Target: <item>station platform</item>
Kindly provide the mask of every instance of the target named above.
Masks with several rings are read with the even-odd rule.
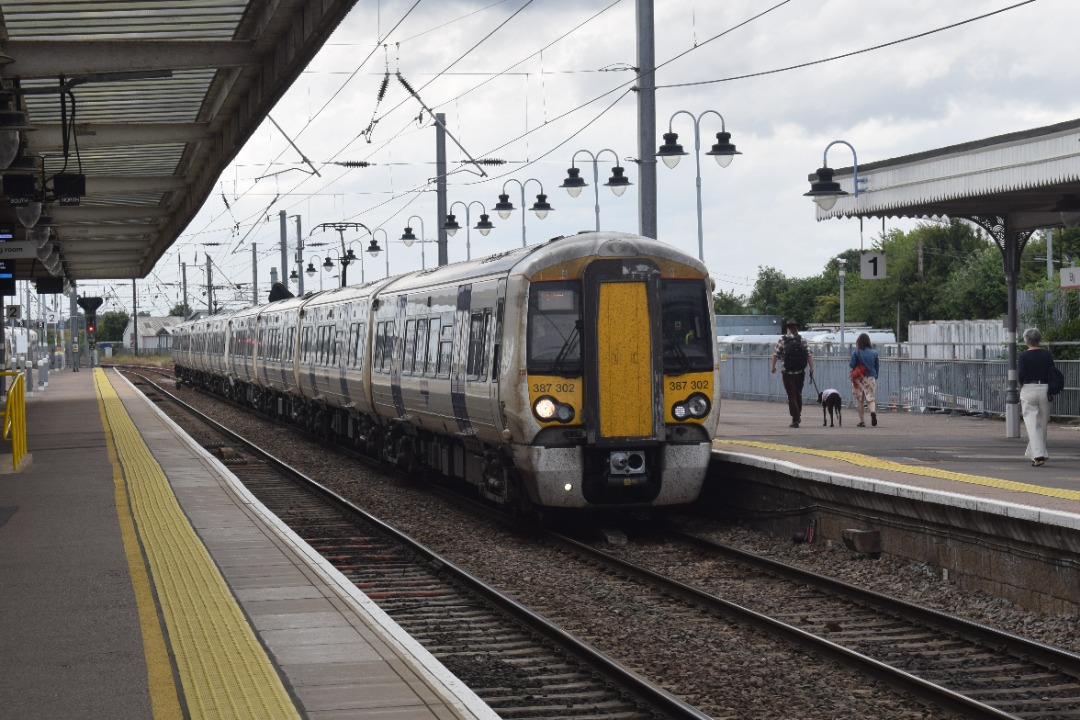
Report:
[[[20,471],[0,475],[0,717],[65,719],[306,718],[317,720],[416,718],[449,719],[496,718],[496,714],[320,556],[266,511],[217,460],[198,446],[116,372],[85,369],[50,373],[48,387],[26,400],[29,460]]]
[[[1022,507],[1031,515],[1080,530],[1080,425],[1051,422],[1048,431],[1049,461],[1037,468],[1024,455],[1028,438],[1021,422],[1021,438],[1007,438],[1004,420],[962,414],[879,411],[877,427],[871,427],[869,412],[865,413],[866,427],[857,427],[858,416],[854,408],[843,408],[843,426],[823,426],[821,405],[805,403],[800,427],[791,429],[787,403],[724,399],[713,451],[727,461],[770,468],[779,463],[811,475],[822,482],[858,484],[862,488],[940,503],[969,507],[974,500],[986,511],[1015,515]]]

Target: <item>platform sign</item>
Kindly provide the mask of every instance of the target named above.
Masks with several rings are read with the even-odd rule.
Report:
[[[7,305],[5,309],[5,318],[8,320],[21,320],[21,305]]]
[[[884,253],[879,253],[865,252],[861,254],[860,267],[860,278],[870,280],[886,279],[886,259]]]
[[[15,265],[14,261],[10,260],[0,260],[0,296],[15,296],[16,292],[14,275]]]
[[[1068,268],[1062,268],[1060,272],[1061,277],[1060,282],[1061,289],[1080,289],[1080,267],[1070,267]]]

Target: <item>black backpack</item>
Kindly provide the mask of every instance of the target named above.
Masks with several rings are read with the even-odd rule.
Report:
[[[1062,392],[1064,388],[1064,376],[1061,370],[1055,366],[1051,365],[1048,378],[1048,397],[1052,398]]]
[[[786,372],[799,372],[804,370],[808,364],[808,350],[804,340],[800,337],[796,337],[784,336],[783,370]]]

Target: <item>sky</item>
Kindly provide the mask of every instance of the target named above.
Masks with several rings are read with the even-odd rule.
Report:
[[[527,243],[595,228],[593,170],[599,173],[600,228],[638,233],[636,18],[635,0],[361,0],[224,173],[214,193],[148,278],[138,281],[140,308],[161,316],[181,300],[180,269],[186,264],[189,305],[202,308],[207,253],[213,261],[218,300],[235,309],[251,303],[254,244],[260,302],[265,302],[272,269],[281,265],[279,212],[288,215],[290,256],[296,249],[296,215],[300,220],[305,266],[341,256],[341,239],[359,255],[372,239],[363,229],[315,229],[322,223],[359,222],[373,230],[384,252],[348,268],[349,284],[409,271],[421,269],[421,245],[399,242],[406,224],[429,240],[436,239],[435,134],[429,110],[446,115],[449,201],[463,229],[448,240],[450,262],[479,257],[522,245],[522,185],[527,206],[542,188],[554,210],[544,220],[525,212]],[[1075,28],[1080,27],[1080,3],[1068,0],[655,0],[657,148],[670,124],[688,153],[674,169],[658,164],[658,238],[697,256],[695,125],[699,131],[704,260],[720,291],[748,297],[761,267],[773,267],[791,278],[816,275],[841,251],[870,246],[884,229],[911,229],[915,220],[817,222],[806,176],[820,166],[828,143],[844,139],[862,164],[1080,118]],[[706,154],[722,127],[741,153],[724,169]],[[131,290],[100,282],[107,309],[131,311]],[[633,185],[619,198],[604,186],[617,156]],[[589,186],[575,199],[560,187],[574,158]],[[337,268],[305,278],[305,290],[331,288],[339,282]],[[830,167],[849,167],[854,157],[846,145],[834,145],[827,158]],[[492,209],[504,187],[517,210],[505,221]],[[466,211],[473,227],[485,211],[496,227],[488,236],[465,230]],[[464,162],[471,157],[506,161],[479,171]],[[437,263],[436,244],[423,245],[426,266]],[[80,284],[81,294],[95,294],[95,282]]]

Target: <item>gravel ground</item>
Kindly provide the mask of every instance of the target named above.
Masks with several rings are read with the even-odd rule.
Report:
[[[632,668],[718,719],[769,720],[776,718],[877,718],[887,720],[946,717],[831,663],[794,650],[767,637],[732,625],[724,636],[696,632],[693,618],[658,618],[638,588],[616,578],[582,581],[580,570],[573,562],[558,562],[526,537],[472,518],[426,493],[420,486],[383,475],[327,451],[317,452],[290,432],[185,389],[180,395],[220,422],[273,448],[277,456],[353,500],[360,506],[519,599],[565,624],[570,630]],[[885,558],[861,559],[837,544],[800,545],[737,528],[708,526],[712,538],[798,566],[1080,652],[1080,623],[1074,618],[1050,617],[1023,611],[1000,599],[957,590],[925,566]]]

